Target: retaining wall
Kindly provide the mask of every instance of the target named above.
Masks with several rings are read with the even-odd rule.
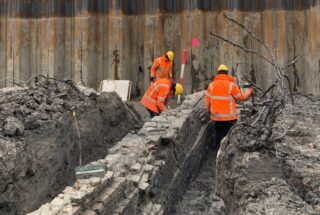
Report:
[[[199,116],[203,114],[203,109],[196,109],[192,107],[200,102],[200,106],[203,105],[203,92],[187,97],[182,106],[169,112],[166,112],[146,123],[142,129],[136,134],[129,134],[108,151],[108,155],[103,159],[97,161],[91,164],[103,164],[108,168],[104,178],[94,178],[78,180],[72,187],[68,187],[51,202],[44,205],[36,211],[28,215],[49,214],[137,214],[170,214],[172,207],[180,198],[187,184],[197,172],[209,144],[212,139],[211,124],[209,118],[204,119]]]

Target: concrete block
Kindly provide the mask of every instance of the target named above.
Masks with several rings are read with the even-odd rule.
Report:
[[[64,200],[64,205],[72,204],[71,203],[71,196],[69,195],[64,195],[63,202]]]
[[[117,178],[117,181],[113,183],[112,187],[107,188],[106,190],[102,191],[97,201],[103,203],[105,207],[102,213],[100,214],[111,214],[123,199],[124,197],[124,193],[128,188],[128,184],[126,179],[124,178],[119,178],[119,181]]]
[[[157,116],[152,119],[153,122],[164,123],[169,123],[169,122],[165,117],[161,116]]]
[[[28,215],[41,215],[41,212],[38,210],[27,214]]]
[[[110,171],[106,171],[108,172],[106,173],[104,178],[102,180],[108,179],[112,179],[114,174],[114,173]]]
[[[57,207],[52,208],[51,206],[51,209],[49,213],[51,213],[53,215],[60,214],[61,212],[61,208],[55,208]]]
[[[142,167],[143,166],[139,163],[137,163],[133,165],[129,168],[133,171],[133,172],[138,173],[141,171]]]
[[[86,211],[81,214],[83,215],[97,215],[97,213],[91,210],[86,210]]]
[[[166,122],[164,123],[158,123],[158,124],[157,128],[160,129],[164,129],[169,128],[170,123]]]
[[[186,110],[182,110],[182,114],[188,116],[191,114],[193,110],[192,109],[188,109]]]
[[[178,132],[174,129],[170,129],[172,130],[167,130],[167,133],[166,134],[161,136],[161,144],[166,145],[170,143],[175,137],[177,133]]]
[[[149,127],[156,128],[158,125],[158,123],[154,121],[150,122],[146,122],[144,125],[144,127]]]
[[[115,214],[127,215],[138,214],[137,209],[137,200],[139,192],[138,189],[134,189],[136,190],[132,191],[130,195],[124,200],[120,203],[118,208],[115,210]]]
[[[140,182],[138,186],[140,191],[145,191],[150,187],[149,183],[144,182]]]
[[[51,204],[47,203],[43,205],[39,208],[39,211],[41,215],[44,214],[49,214],[50,212],[50,205]]]
[[[162,205],[158,204],[154,204],[152,210],[152,214],[157,214],[161,211],[162,207]]]
[[[69,194],[70,196],[70,192],[71,194],[74,190],[74,188],[69,186],[68,186],[64,189],[63,193],[65,194]]]
[[[93,187],[98,185],[101,184],[101,178],[96,177],[92,177],[91,179],[90,177],[90,185],[93,186]]]
[[[165,165],[165,161],[163,160],[156,160],[154,163],[154,165],[160,167]]]
[[[131,174],[130,179],[134,184],[134,185],[138,185],[140,180],[140,177],[142,176],[138,175],[132,175]]]
[[[159,142],[160,144],[161,136],[162,135],[148,135],[146,138],[148,142],[148,144],[156,144],[156,146]]]
[[[61,213],[63,214],[61,215],[68,215],[73,214],[73,209],[72,205],[66,205],[63,209]]]
[[[81,204],[83,202],[86,195],[86,193],[82,191],[76,191],[70,194],[71,198],[71,202],[77,204]]]
[[[23,135],[25,131],[25,128],[22,122],[18,119],[14,117],[9,117],[5,119],[5,123],[4,130],[5,134],[10,136],[19,135]]]
[[[118,154],[110,154],[112,155],[108,155],[105,159],[107,163],[108,168],[112,167],[113,166],[121,160],[122,155]]]
[[[55,208],[56,209],[60,209],[58,210],[62,209],[63,205],[64,207],[64,203],[63,199],[62,199],[58,197],[57,197],[53,199],[50,204],[51,209]]]
[[[145,164],[143,167],[143,170],[148,173],[151,173],[153,170],[154,168],[155,167],[149,164]]]
[[[104,204],[100,202],[96,203],[95,203],[91,209],[93,211],[97,213],[97,214],[101,214],[104,209]]]
[[[89,187],[87,184],[82,184],[80,188],[80,191],[87,192],[87,191]]]
[[[164,132],[166,130],[163,128],[151,128],[147,127],[142,129],[137,133],[141,135],[142,134],[147,135],[151,133],[151,134],[154,133]]]
[[[100,164],[106,164],[108,162],[104,159],[99,159],[97,162]]]
[[[143,208],[142,215],[149,215],[150,214],[152,210],[153,204],[154,203],[150,202]]]
[[[147,182],[149,179],[149,174],[148,173],[144,173],[141,178],[140,181],[143,182]]]
[[[172,128],[180,130],[184,124],[186,120],[185,118],[180,118],[176,120],[177,121],[172,122],[171,126]]]

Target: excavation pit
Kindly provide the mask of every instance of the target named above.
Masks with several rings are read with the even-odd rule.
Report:
[[[100,179],[94,178],[79,180],[72,186],[68,187],[62,192],[51,202],[44,205],[32,213],[33,215],[49,212],[61,213],[66,212],[73,214],[91,213],[100,214],[110,214],[114,213],[123,214],[168,214],[172,213],[190,182],[198,172],[208,150],[209,145],[212,140],[212,124],[203,110],[204,104],[204,91],[191,96],[187,96],[182,106],[170,111],[166,112],[146,123],[138,133],[129,133],[120,141],[108,150],[108,155],[99,161],[106,164],[107,172],[104,178]]]
[[[119,96],[113,93],[105,93],[98,95],[92,91],[88,97],[80,92],[72,82],[48,81],[28,88],[23,88],[2,89],[0,95],[1,122],[0,139],[0,214],[6,214],[10,215],[25,214],[37,208],[46,202],[50,201],[68,185],[72,185],[75,181],[75,167],[79,164],[78,138],[72,113],[74,106],[81,136],[83,164],[98,160],[106,156],[107,150],[129,132],[139,127],[139,123],[132,117],[125,107]]]
[[[193,95],[187,96],[182,106],[161,115],[144,124],[143,128],[136,133],[129,133],[120,141],[108,149],[108,155],[87,165],[102,163],[108,168],[104,178],[81,179],[67,187],[52,200],[30,214],[34,215],[47,214],[92,214],[96,215],[109,214],[194,214],[200,212],[204,214],[253,214],[257,211],[268,211],[267,215],[278,208],[280,215],[284,210],[289,214],[318,214],[318,181],[313,179],[320,172],[316,163],[319,151],[318,132],[320,127],[317,120],[319,99],[311,104],[305,99],[298,99],[295,107],[288,104],[284,112],[284,118],[280,118],[277,122],[290,128],[284,143],[277,145],[277,150],[287,153],[286,159],[279,157],[279,153],[265,148],[246,151],[240,145],[246,145],[242,133],[247,131],[238,126],[229,142],[223,142],[219,152],[211,152],[208,147],[212,140],[212,124],[204,109],[203,91]],[[312,124],[313,128],[308,130],[302,122],[295,123],[301,117]],[[292,160],[298,161],[298,166],[293,165]],[[311,171],[305,171],[311,169],[309,162],[314,163]]]

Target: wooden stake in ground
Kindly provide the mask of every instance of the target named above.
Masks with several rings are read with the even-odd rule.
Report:
[[[183,80],[185,67],[187,55],[187,51],[185,48],[182,53],[182,63],[180,77],[179,83],[182,85],[183,85]],[[178,105],[181,104],[181,95],[179,95],[178,98],[177,103]]]

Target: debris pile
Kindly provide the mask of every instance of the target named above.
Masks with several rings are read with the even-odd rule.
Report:
[[[37,207],[57,194],[67,185],[74,182],[74,169],[78,161],[78,141],[71,110],[75,108],[80,129],[83,148],[83,162],[87,163],[103,157],[107,154],[107,150],[130,131],[140,126],[126,108],[118,95],[114,93],[101,93],[91,92],[88,96],[81,93],[73,83],[69,81],[46,80],[42,83],[39,79],[38,83],[26,88],[2,89],[0,95],[0,182],[0,214],[23,214]]]

